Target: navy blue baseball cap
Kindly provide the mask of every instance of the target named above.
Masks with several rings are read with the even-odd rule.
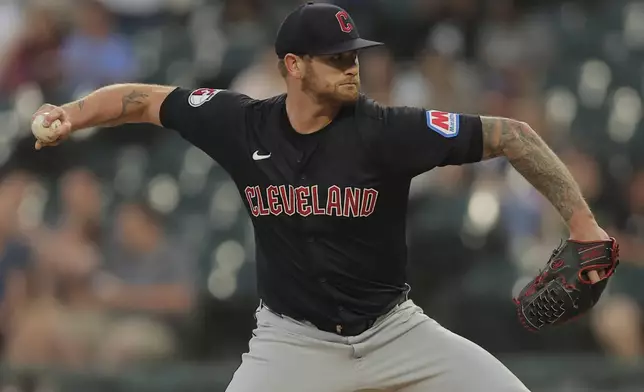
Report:
[[[342,8],[332,4],[307,2],[294,10],[284,19],[278,31],[275,43],[275,50],[278,57],[282,58],[289,53],[297,55],[328,55],[383,45],[383,43],[360,38],[356,25],[348,13]]]

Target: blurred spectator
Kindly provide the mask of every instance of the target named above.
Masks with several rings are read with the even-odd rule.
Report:
[[[7,354],[9,361],[14,364],[48,364],[57,363],[72,367],[81,367],[91,359],[93,348],[100,340],[104,323],[98,304],[92,290],[92,279],[101,261],[99,232],[101,199],[99,183],[86,169],[75,169],[66,174],[60,181],[61,216],[57,225],[49,230],[39,230],[30,234],[36,250],[35,285],[21,310]]]
[[[429,38],[433,40],[435,44],[440,43],[439,52],[449,57],[456,55],[460,58],[471,60],[475,60],[477,39],[479,32],[480,26],[483,21],[480,17],[484,3],[476,0],[453,0],[444,3],[445,11],[446,15],[445,22],[438,24]]]
[[[546,23],[547,19],[542,19],[535,15],[521,13],[516,4],[516,0],[497,0],[486,3],[487,7],[488,17],[485,21],[479,39],[479,54],[488,66],[499,70],[515,68],[537,68],[546,65],[552,51],[552,40],[550,32]]]
[[[15,365],[51,365],[55,364],[72,368],[84,368],[91,363],[94,348],[100,343],[105,333],[105,319],[92,292],[92,278],[100,262],[100,256],[97,249],[70,236],[70,232],[52,234],[38,243],[37,275],[36,286],[31,290],[29,298],[22,310],[16,324],[7,355],[9,362]]]
[[[226,28],[232,29],[234,34],[250,34],[252,33],[257,34],[261,32],[261,20],[262,2],[257,0],[227,0],[222,2],[223,4],[223,23],[226,24]],[[245,36],[241,35],[238,37],[241,38]]]
[[[425,88],[427,89],[428,99],[427,106],[436,109],[447,111],[452,111],[470,113],[477,113],[478,108],[477,105],[479,98],[479,83],[478,76],[473,68],[466,63],[446,55],[440,55],[434,52],[430,52],[422,55],[419,61],[422,67],[423,75],[426,81]]]
[[[64,35],[64,30],[60,14],[64,11],[57,0],[50,3],[40,2],[31,2],[24,11],[25,15],[19,30],[6,49],[0,61],[0,88],[4,94],[12,94],[21,86],[27,83],[37,83],[41,89],[45,90],[45,95],[57,89],[61,82],[60,50]]]
[[[76,95],[95,89],[108,84],[135,80],[138,70],[135,53],[130,42],[116,30],[111,14],[98,0],[88,0],[79,3],[74,10],[74,28],[64,44],[63,52],[65,81],[70,93]]]
[[[102,204],[101,185],[98,179],[89,170],[82,168],[67,171],[67,173],[62,178],[60,190],[62,205],[62,214],[58,223],[60,231],[70,232],[77,236],[97,245],[101,244],[100,236],[102,212]]]
[[[119,366],[126,363],[168,357],[174,352],[176,344],[173,330],[159,319],[152,318],[153,313],[184,315],[191,309],[191,276],[187,254],[165,242],[157,217],[143,205],[123,205],[118,217],[123,252],[119,252],[120,258],[107,262],[106,271],[101,272],[102,254],[99,249],[100,238],[97,234],[101,201],[98,181],[88,172],[80,168],[65,176],[61,182],[61,193],[64,212],[56,229],[37,236],[39,278],[36,293],[23,308],[7,353],[8,360],[14,364],[58,364],[81,369],[91,365],[106,366]]]
[[[163,22],[169,20],[164,17],[167,12],[175,12],[179,14],[189,12],[190,9],[194,7],[194,0],[138,0],[134,1],[128,0],[100,0],[102,4],[114,14],[114,21],[118,24],[119,30],[126,35],[134,35],[138,32],[145,31],[151,28],[156,28],[163,25]]]
[[[361,53],[360,60],[360,75],[363,92],[383,105],[391,105],[391,90],[394,77],[395,65],[395,60],[392,56],[390,51],[385,48],[374,48],[371,50]]]
[[[19,0],[7,0],[0,2],[0,25],[4,27],[0,31],[0,58],[4,58],[5,53],[11,42],[19,32],[21,28],[23,20]]]
[[[256,99],[263,99],[285,93],[285,83],[277,68],[277,58],[273,48],[267,48],[258,53],[257,60],[238,74],[232,81],[230,89],[249,96]]]
[[[33,254],[26,238],[20,234],[18,218],[19,205],[31,180],[26,173],[16,172],[8,175],[0,184],[0,239],[0,350],[3,350],[7,338],[11,336],[11,328],[16,316],[25,304],[27,293],[27,277],[32,266]]]
[[[603,298],[595,312],[593,322],[593,328],[596,336],[609,355],[632,362],[644,360],[644,283],[644,227],[644,171],[640,171],[633,176],[628,196],[631,214],[626,223],[624,232],[617,234],[620,245],[621,264],[608,289],[611,295]]]
[[[104,308],[116,317],[109,334],[105,336],[99,353],[98,361],[105,366],[117,366],[136,361],[168,357],[177,350],[175,322],[193,310],[195,275],[194,262],[189,253],[164,233],[160,215],[145,204],[128,203],[121,206],[117,214],[118,241],[114,245],[103,271],[96,281],[97,293]]]
[[[100,251],[101,241],[101,210],[102,204],[100,184],[91,172],[83,168],[68,171],[59,182],[60,209],[56,224],[50,230],[41,230],[34,234],[39,255],[39,261],[44,275],[40,285],[46,286],[41,289],[58,298],[62,290],[68,294],[64,297],[72,296],[81,301],[81,297],[91,296],[87,281],[90,273],[100,265],[102,256]],[[73,302],[72,298],[66,298],[65,303]],[[79,278],[84,284],[77,285]],[[75,282],[66,282],[70,278]]]
[[[119,209],[117,216],[117,241],[110,253],[106,265],[105,272],[111,277],[100,290],[104,304],[113,309],[138,312],[155,312],[175,314],[185,314],[192,310],[193,298],[193,286],[196,278],[194,261],[189,252],[165,235],[160,215],[151,208],[143,204],[124,204]]]
[[[393,78],[390,96],[390,105],[397,106],[408,106],[427,107],[429,103],[429,93],[426,82],[419,65],[415,63],[408,63],[398,67]]]
[[[214,31],[222,31],[225,36],[225,49],[221,55],[219,72],[215,79],[202,82],[209,84],[230,86],[233,80],[238,74],[240,70],[246,68],[257,58],[263,56],[262,51],[268,44],[272,44],[274,37],[269,37],[263,22],[261,10],[263,3],[256,0],[235,0],[222,2],[221,12],[217,14],[218,20]],[[202,37],[198,37],[203,34],[197,34],[196,39],[210,44],[202,50],[210,52],[219,45],[213,40],[214,36],[205,31]],[[199,56],[209,57],[205,53]],[[276,65],[271,67],[276,70]]]

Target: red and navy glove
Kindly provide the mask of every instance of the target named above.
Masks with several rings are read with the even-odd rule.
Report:
[[[514,300],[521,323],[528,329],[536,332],[546,327],[560,325],[587,312],[596,304],[605,288],[609,278],[614,272],[619,263],[619,248],[615,238],[608,240],[585,242],[570,240],[563,242],[553,252],[544,270],[522,290]],[[587,274],[591,271],[604,271],[605,275],[600,281],[592,283]]]

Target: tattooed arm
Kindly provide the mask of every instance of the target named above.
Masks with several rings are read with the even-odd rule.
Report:
[[[599,230],[592,213],[582,195],[580,189],[567,168],[535,131],[527,124],[519,121],[496,117],[482,117],[484,150],[483,159],[505,156],[517,171],[541,193],[547,198],[558,211],[573,235],[588,237],[584,233],[597,231],[602,234],[603,230]],[[592,237],[597,233],[587,234]]]
[[[159,109],[164,99],[175,87],[139,84],[119,84],[100,88],[82,99],[61,106],[69,117],[73,131],[94,126],[115,126],[127,123],[152,123],[160,126],[159,115]]]
[[[56,141],[49,143],[37,141],[35,146],[36,150],[46,146],[55,146],[65,139],[74,131],[95,126],[115,126],[127,123],[149,123],[161,125],[159,116],[161,105],[170,92],[174,90],[174,87],[167,86],[140,84],[117,84],[98,89],[80,100],[68,103],[60,107],[48,104],[43,105],[34,115],[45,114],[45,126],[57,119],[61,120],[62,124],[56,131],[58,137]]]
[[[45,117],[45,126],[57,119],[61,120],[62,126],[57,129],[60,138],[55,142],[50,143],[36,142],[37,149],[47,145],[56,145],[62,140],[66,139],[71,132],[95,126],[115,126],[127,123],[149,123],[160,125],[159,115],[161,104],[174,87],[156,85],[136,84],[117,84],[98,89],[81,99],[58,107],[50,104],[45,104],[33,115],[34,119],[37,115],[47,113]]]

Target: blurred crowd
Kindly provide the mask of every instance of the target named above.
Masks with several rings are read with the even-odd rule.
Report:
[[[188,255],[163,235],[162,220],[156,212],[144,203],[122,203],[115,219],[115,236],[105,235],[101,215],[101,192],[99,184],[90,172],[79,169],[68,172],[61,180],[60,196],[61,214],[53,226],[19,224],[28,221],[31,207],[25,206],[35,181],[28,173],[14,172],[5,179],[0,190],[0,207],[3,212],[0,233],[2,244],[2,336],[5,359],[12,363],[35,365],[52,364],[75,367],[97,364],[108,366],[122,365],[123,361],[140,360],[173,354],[176,348],[171,327],[172,318],[187,314],[192,307],[194,270]]]
[[[3,177],[0,186],[0,328],[4,360],[14,364],[53,364],[81,368],[88,366],[116,366],[139,361],[182,357],[185,353],[186,319],[207,328],[193,316],[207,314],[212,293],[223,289],[210,279],[212,264],[201,262],[198,252],[184,239],[201,235],[197,226],[176,227],[173,208],[159,208],[148,194],[132,192],[131,197],[115,198],[115,180],[93,169],[112,157],[107,151],[137,144],[152,158],[163,143],[180,143],[173,133],[148,126],[89,130],[60,148],[35,153],[28,130],[29,116],[43,102],[61,104],[106,84],[136,81],[231,89],[262,99],[285,91],[271,45],[279,21],[297,0],[129,0],[4,0],[0,2],[0,109],[0,159]],[[602,226],[621,242],[622,265],[595,313],[564,330],[536,337],[524,333],[516,322],[511,298],[543,265],[566,231],[552,206],[501,159],[468,166],[439,168],[414,179],[409,214],[410,276],[413,298],[441,323],[495,352],[561,351],[602,352],[631,362],[643,357],[644,259],[644,171],[638,156],[627,148],[603,155],[604,142],[592,143],[592,135],[606,135],[608,122],[595,121],[575,135],[575,107],[585,97],[576,95],[577,74],[566,94],[549,89],[550,74],[562,72],[561,23],[587,18],[578,35],[598,28],[590,17],[618,4],[612,1],[430,0],[334,0],[351,13],[363,36],[385,42],[388,47],[364,52],[360,58],[363,91],[383,104],[420,106],[442,110],[512,117],[529,123],[555,150],[571,170]],[[641,116],[640,80],[632,80],[634,95],[616,114],[637,112],[636,126]],[[636,128],[623,145],[639,139],[644,129]],[[251,275],[239,285],[254,286]],[[201,334],[216,334],[216,328]]]

